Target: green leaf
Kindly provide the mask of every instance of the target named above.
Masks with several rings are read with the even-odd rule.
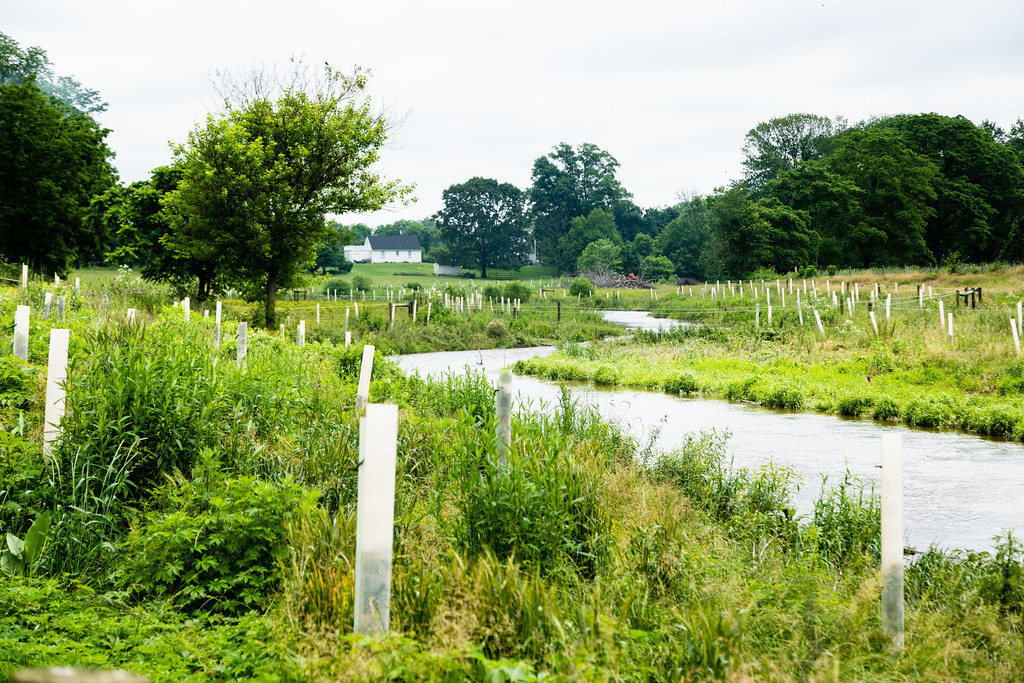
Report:
[[[38,516],[29,529],[24,540],[24,559],[27,565],[31,567],[37,563],[40,557],[47,538],[50,525],[50,516],[49,512],[43,512]]]
[[[8,546],[12,555],[18,558],[22,557],[24,550],[24,544],[22,540],[10,533],[6,533],[6,537]]]

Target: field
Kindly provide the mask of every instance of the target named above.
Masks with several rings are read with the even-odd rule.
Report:
[[[0,355],[0,529],[13,536],[0,582],[0,677],[22,667],[62,664],[131,670],[155,680],[626,680],[1020,680],[1024,673],[1024,570],[1019,539],[1007,535],[994,552],[952,556],[933,550],[907,567],[906,649],[891,653],[879,614],[879,501],[852,479],[825,490],[808,517],[794,517],[786,470],[733,471],[718,433],[694,434],[681,448],[660,458],[570,399],[568,392],[549,411],[516,413],[508,466],[498,466],[494,390],[475,374],[438,381],[405,375],[384,358],[375,361],[369,399],[400,406],[390,634],[373,636],[352,633],[359,423],[355,397],[362,343],[389,350],[531,343],[542,340],[563,346],[561,364],[584,379],[685,389],[691,372],[698,392],[741,383],[760,401],[767,376],[799,389],[803,409],[824,409],[829,387],[866,369],[894,395],[924,368],[937,368],[919,388],[1000,401],[999,387],[1016,361],[1007,322],[1020,287],[1006,271],[973,275],[985,287],[986,307],[958,325],[967,341],[948,345],[931,310],[905,311],[877,338],[858,310],[851,322],[830,311],[825,335],[793,320],[789,310],[755,327],[747,303],[681,294],[674,288],[564,299],[529,296],[518,319],[499,310],[452,311],[443,298],[479,292],[470,280],[431,294],[433,319],[388,318],[381,308],[360,311],[339,301],[318,327],[306,316],[306,345],[294,344],[296,323],[311,310],[304,302],[282,304],[287,332],[250,330],[245,366],[236,364],[235,319],[225,320],[218,348],[212,323],[196,307],[188,320],[157,293],[129,286],[70,298],[67,322],[38,317],[46,285],[0,289],[0,342],[9,346],[15,305],[33,306],[28,363]],[[40,452],[49,329],[60,323],[72,330],[64,432],[51,457]],[[604,334],[596,309],[642,306],[715,324],[678,334],[579,346]],[[935,272],[922,279],[936,289],[966,285]],[[341,311],[347,307],[356,345],[345,347]],[[382,282],[377,295],[413,283],[375,274]],[[139,325],[124,322],[128,306],[141,309]],[[552,305],[560,301],[566,318],[558,325]],[[242,301],[228,309],[246,315]]]

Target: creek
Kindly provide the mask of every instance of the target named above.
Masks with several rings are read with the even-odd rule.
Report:
[[[825,478],[829,486],[841,483],[848,472],[880,492],[881,435],[890,431],[903,435],[905,534],[908,544],[922,551],[932,544],[947,549],[993,550],[993,537],[1013,528],[1024,533],[1024,446],[1018,443],[988,439],[960,432],[929,430],[877,422],[870,419],[781,411],[718,399],[687,398],[656,392],[624,388],[610,389],[579,383],[568,383],[574,399],[596,407],[604,418],[622,424],[643,446],[653,438],[657,450],[669,450],[682,444],[689,433],[711,430],[729,433],[728,445],[734,466],[755,470],[767,464],[789,468],[796,477],[793,499],[799,514],[810,515]],[[449,372],[482,371],[495,386],[499,370],[523,359],[551,354],[554,347],[431,353],[401,356],[397,359],[403,370],[426,376]],[[560,390],[557,383],[516,375],[513,386],[518,406],[543,409],[558,405]],[[653,329],[679,324],[631,311],[607,311],[604,317],[632,329]]]

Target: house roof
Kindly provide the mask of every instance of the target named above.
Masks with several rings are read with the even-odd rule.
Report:
[[[368,236],[371,249],[376,250],[418,250],[422,248],[416,235],[393,235],[391,236]]]

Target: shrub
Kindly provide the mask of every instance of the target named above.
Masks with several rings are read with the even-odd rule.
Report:
[[[130,535],[124,547],[125,554],[130,558],[125,578],[136,592],[168,597],[176,604],[187,610],[199,609],[235,613],[266,607],[281,581],[280,561],[288,554],[286,524],[294,515],[303,515],[315,505],[316,494],[290,482],[276,483],[260,481],[252,477],[241,477],[217,482],[205,491],[190,483],[169,493],[173,511],[152,513]]]
[[[324,284],[324,289],[332,291],[337,289],[339,293],[339,297],[343,295],[347,297],[353,288],[351,281],[343,278],[333,277],[327,279]]]
[[[494,284],[486,284],[481,292],[484,299],[493,300],[498,300],[505,295],[501,286]]]
[[[593,285],[589,279],[585,277],[578,277],[571,282],[569,288],[569,295],[574,296],[591,296],[594,294],[595,290]]]
[[[354,289],[362,292],[372,290],[372,280],[368,276],[362,275],[357,275],[352,278],[352,284]]]
[[[807,265],[799,270],[798,276],[802,278],[810,278],[819,276],[819,271],[815,265]]]
[[[853,395],[847,395],[838,400],[836,410],[840,415],[849,416],[860,416],[872,407],[874,402],[873,398],[869,396]]]
[[[894,420],[899,418],[899,407],[895,400],[889,397],[879,397],[874,404],[874,409],[872,417],[877,420]]]
[[[763,405],[773,408],[791,410],[799,410],[804,406],[805,398],[803,392],[797,387],[790,385],[782,385],[769,390],[762,400]]]
[[[674,375],[665,381],[664,388],[665,392],[680,394],[689,394],[699,390],[699,386],[696,378],[691,372],[685,371]]]
[[[486,326],[486,334],[493,339],[501,339],[509,336],[510,332],[506,323],[504,320],[496,318],[488,322]]]
[[[617,368],[607,365],[602,365],[595,370],[593,376],[593,380],[595,384],[608,385],[616,385],[619,381],[619,374]]]
[[[838,271],[838,266],[834,265],[827,266],[825,271],[828,276],[835,276]]]
[[[532,288],[524,283],[516,281],[505,283],[503,290],[504,296],[508,299],[514,300],[518,299],[522,302],[526,302],[530,297],[532,292]]]

